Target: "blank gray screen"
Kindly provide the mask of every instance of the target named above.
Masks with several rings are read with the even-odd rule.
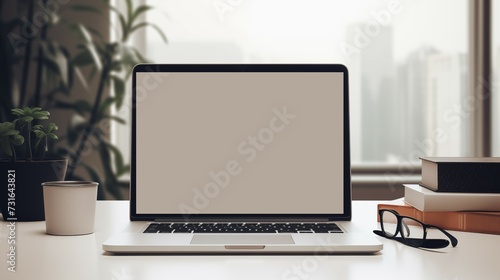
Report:
[[[212,73],[155,73],[136,73],[137,106],[136,111],[136,176],[137,214],[182,214],[186,213],[221,214],[336,214],[343,213],[343,73]]]

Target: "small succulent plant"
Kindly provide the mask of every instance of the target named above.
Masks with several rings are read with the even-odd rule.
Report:
[[[50,113],[37,107],[33,108],[25,107],[23,109],[17,108],[11,110],[12,114],[17,118],[12,122],[5,122],[0,124],[0,146],[4,154],[15,161],[19,158],[18,154],[16,150],[24,146],[26,160],[30,161],[33,160],[33,155],[40,151],[41,151],[41,158],[43,158],[48,150],[48,140],[57,140],[58,138],[54,132],[58,130],[58,126],[54,123],[50,123],[45,126],[38,124],[33,125],[34,121],[40,122],[38,121],[48,120]],[[37,140],[33,148],[31,141],[32,135]]]

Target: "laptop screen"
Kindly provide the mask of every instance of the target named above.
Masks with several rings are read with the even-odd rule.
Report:
[[[287,215],[343,215],[350,201],[349,156],[346,89],[347,72],[342,67],[325,65],[316,72],[314,66],[275,66],[269,71],[266,66],[204,65],[141,65],[134,69],[134,81],[132,195],[136,215],[264,215],[268,214]]]

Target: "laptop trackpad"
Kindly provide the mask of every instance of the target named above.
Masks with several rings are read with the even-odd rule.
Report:
[[[289,235],[265,234],[195,234],[191,240],[191,244],[220,244],[239,245],[250,244],[254,245],[275,244],[294,244],[293,238]]]

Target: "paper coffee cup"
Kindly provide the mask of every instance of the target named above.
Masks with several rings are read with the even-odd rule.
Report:
[[[42,183],[43,189],[45,214],[46,232],[53,235],[81,235],[93,233],[94,229],[96,203],[97,197],[97,189],[98,183],[87,181],[55,181]]]

